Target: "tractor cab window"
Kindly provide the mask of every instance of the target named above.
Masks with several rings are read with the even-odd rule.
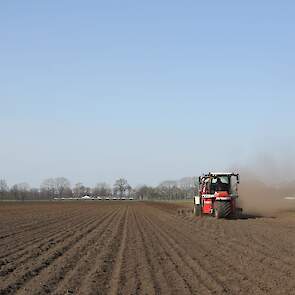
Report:
[[[206,194],[210,192],[210,180],[208,177],[206,180],[205,178],[202,182],[202,187],[201,192],[204,194]]]
[[[212,178],[211,183],[211,192],[212,194],[216,192],[217,191],[228,191],[229,193],[230,185],[230,180],[228,176],[217,176],[219,177]]]

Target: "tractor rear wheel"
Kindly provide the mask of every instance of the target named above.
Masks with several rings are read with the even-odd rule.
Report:
[[[214,214],[215,218],[220,219],[218,218],[222,218],[229,217],[230,216],[232,212],[231,207],[231,203],[222,201],[224,202],[216,201],[214,207]]]

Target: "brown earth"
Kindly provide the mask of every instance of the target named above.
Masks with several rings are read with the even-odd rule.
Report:
[[[127,202],[115,202],[13,203],[0,203],[0,294],[295,294],[295,213],[286,213],[274,218],[251,218],[236,220],[216,220],[209,217],[197,218],[189,214],[177,214],[180,204]]]

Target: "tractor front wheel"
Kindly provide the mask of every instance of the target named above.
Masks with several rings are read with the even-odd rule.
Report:
[[[197,216],[201,216],[201,206],[199,205],[194,205],[194,215]]]

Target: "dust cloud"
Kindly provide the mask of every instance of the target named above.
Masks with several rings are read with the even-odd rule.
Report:
[[[241,178],[239,189],[239,193],[240,197],[239,204],[246,213],[268,216],[272,216],[287,211],[295,211],[295,165],[294,160],[290,157],[276,157],[268,155],[263,155],[263,157],[255,157],[255,160],[250,162],[249,164],[239,168],[235,168],[235,171],[239,171]]]

